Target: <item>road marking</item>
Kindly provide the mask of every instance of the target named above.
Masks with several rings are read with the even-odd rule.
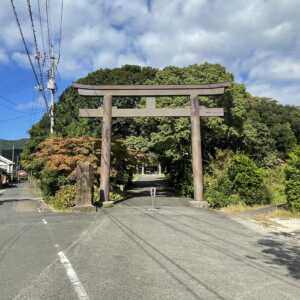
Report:
[[[87,293],[79,279],[76,273],[67,257],[65,256],[64,252],[60,251],[58,254],[60,261],[64,267],[67,275],[77,295],[79,300],[89,300],[88,294]]]
[[[45,219],[42,219],[42,221],[46,226],[47,222]]]

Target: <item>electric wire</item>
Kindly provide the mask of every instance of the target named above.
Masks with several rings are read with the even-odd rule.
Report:
[[[23,112],[18,110],[18,106],[21,104],[18,104],[11,100],[6,97],[3,97],[1,94],[0,96],[0,100],[6,103],[2,103],[2,107],[3,106],[7,109],[17,113],[27,115],[27,113]],[[24,103],[25,105],[27,104],[25,103]]]
[[[58,50],[59,48],[58,53],[58,60],[57,64],[59,64],[59,63],[61,56],[62,38],[63,30],[63,23],[64,7],[64,0],[61,0],[61,10],[60,19],[59,36],[59,40],[58,44],[59,42]]]
[[[45,43],[44,32],[42,18],[42,11],[41,7],[40,0],[37,0],[38,6],[38,11],[39,23],[41,39],[42,47],[42,51],[45,56]]]
[[[35,79],[38,86],[40,86],[41,85],[38,76],[31,58],[27,44],[25,39],[21,25],[16,9],[15,5],[13,0],[10,0],[14,15],[19,31],[23,44],[27,57],[29,62]],[[47,99],[43,93],[43,97],[46,105],[47,112],[49,110],[48,108],[48,104]]]
[[[27,5],[33,36],[33,42],[36,54],[36,63],[35,65],[29,51],[29,47],[25,38],[23,30],[14,0],[10,0],[11,4],[24,47],[29,62],[40,93],[45,103],[48,115],[50,111],[48,102],[48,98],[45,93],[46,86],[45,81],[45,68],[46,64],[50,63],[50,69],[48,75],[49,79],[52,78],[55,80],[55,73],[58,72],[58,67],[61,57],[63,33],[64,5],[64,0],[61,0],[60,7],[60,12],[57,45],[57,60],[54,56],[53,28],[51,26],[51,9],[49,0],[37,0],[37,12],[36,16],[37,20],[34,19],[32,1],[27,0]],[[9,103],[13,106],[16,104]],[[19,117],[13,119],[19,119]],[[45,26],[46,23],[46,30]]]
[[[35,48],[36,54],[36,59],[39,73],[40,79],[40,85],[39,89],[43,95],[43,96],[47,110],[48,112],[49,108],[48,105],[48,101],[46,100],[45,89],[45,85],[44,81],[42,68],[40,60],[40,53],[38,45],[35,27],[32,13],[31,2],[30,0],[27,0],[28,11],[29,13],[31,24],[33,35]]]
[[[48,53],[50,58],[51,56],[52,43],[51,36],[50,26],[49,13],[50,8],[49,5],[48,0],[46,0],[46,17],[47,29],[48,45]]]
[[[1,95],[0,94],[0,99],[13,106],[14,107],[18,105],[13,101],[9,99],[8,98]]]
[[[32,116],[33,114],[36,115],[40,113],[41,112],[36,112],[34,113],[29,115],[28,114],[20,116],[19,116],[12,118],[5,119],[1,119],[0,122],[5,122],[17,120],[22,119],[32,118]]]
[[[39,79],[37,73],[35,69],[30,55],[29,50],[24,37],[23,31],[21,27],[21,26],[17,13],[15,5],[13,0],[10,0],[13,10],[13,11],[21,37],[26,53],[32,70],[36,81],[39,86],[40,84]]]
[[[2,102],[1,107],[5,109],[3,110],[10,110],[10,111],[19,113],[24,114],[11,106],[7,105],[7,103],[3,103]],[[2,100],[1,98],[0,100]]]

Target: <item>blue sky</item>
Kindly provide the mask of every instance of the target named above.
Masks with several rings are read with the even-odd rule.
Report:
[[[285,104],[300,105],[300,41],[299,37],[300,27],[300,0],[227,0],[129,0],[65,0],[62,58],[59,68],[59,93],[74,80],[98,68],[115,67],[127,64],[149,65],[160,68],[169,65],[183,66],[206,61],[225,65],[235,76],[237,81],[245,83],[249,91],[254,95],[272,97]],[[42,102],[34,88],[34,79],[26,58],[9,2],[5,0],[0,3],[0,138],[11,139],[26,137],[29,127],[41,117],[45,110]],[[15,0],[16,5],[26,40],[33,54],[32,34],[25,0]],[[52,36],[57,40],[59,29],[54,21],[57,17],[60,0],[51,0],[50,21]],[[37,20],[37,0],[31,0],[35,20]],[[44,0],[40,0],[44,11]],[[38,41],[42,45],[40,37]]]

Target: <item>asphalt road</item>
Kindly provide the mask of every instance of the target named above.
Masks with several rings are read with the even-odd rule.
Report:
[[[264,299],[300,299],[300,257],[299,242],[281,234],[265,236],[251,230],[225,216],[211,211],[183,206],[178,198],[158,198],[156,205],[158,209],[152,210],[151,199],[137,193],[135,197],[110,209],[100,210],[96,213],[60,214],[42,211],[38,201],[9,201],[1,202],[1,198],[15,194],[17,199],[22,194],[25,186],[8,191],[0,197],[0,299],[131,299]]]

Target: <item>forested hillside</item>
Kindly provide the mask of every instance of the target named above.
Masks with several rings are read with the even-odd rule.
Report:
[[[28,140],[28,139],[10,140],[6,140],[0,139],[0,151],[3,150],[8,150],[12,149],[13,146],[18,149],[22,149],[24,148],[26,143]]]
[[[14,160],[17,161],[18,161],[23,150],[25,146],[28,139],[10,140],[6,140],[0,139],[0,155],[1,155],[9,159],[12,159],[14,155]]]
[[[146,67],[132,66],[126,66],[114,69],[100,69],[77,81],[86,84],[190,84],[213,83],[228,81],[233,83],[224,96],[218,97],[201,97],[200,104],[210,107],[225,107],[225,118],[217,118],[202,119],[203,152],[205,167],[206,196],[212,206],[218,207],[241,201],[251,204],[275,201],[284,201],[284,191],[283,184],[285,163],[290,153],[300,142],[300,108],[282,105],[273,99],[258,97],[249,93],[244,85],[235,82],[234,76],[221,65],[205,63],[182,68],[170,66],[160,70]],[[192,196],[192,189],[190,120],[186,118],[139,118],[135,119],[114,119],[113,128],[114,139],[124,140],[128,147],[142,153],[141,157],[147,157],[148,153],[154,154],[158,157],[170,179],[181,195]],[[101,120],[87,119],[79,119],[78,114],[78,108],[95,108],[101,105],[101,98],[86,98],[78,95],[71,86],[63,92],[55,109],[56,122],[55,131],[57,136],[66,137],[76,137],[85,136],[100,137],[101,129]],[[40,142],[48,137],[49,119],[45,116],[38,124],[34,125],[30,131],[31,137],[25,152],[24,159],[30,161],[31,154],[35,152]],[[162,97],[157,99],[158,107],[175,106],[186,106],[190,101],[185,97]],[[144,100],[133,97],[114,98],[113,106],[124,107],[143,106]],[[28,164],[29,169],[35,166]]]

